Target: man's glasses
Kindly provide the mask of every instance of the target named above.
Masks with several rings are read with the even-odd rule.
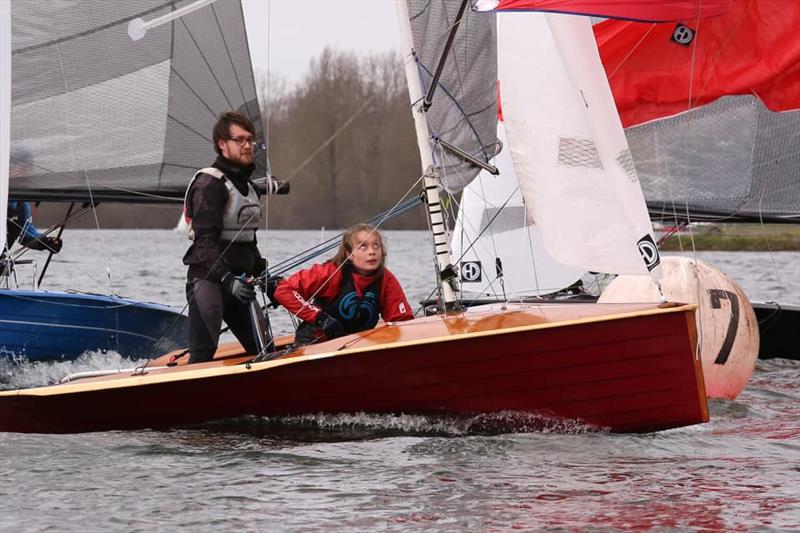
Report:
[[[250,136],[241,136],[237,137],[228,137],[227,140],[232,141],[238,145],[238,146],[242,147],[249,144],[250,145],[256,144],[254,137]]]

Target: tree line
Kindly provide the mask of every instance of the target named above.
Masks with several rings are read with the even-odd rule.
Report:
[[[284,90],[281,83],[261,83],[260,100],[267,103],[262,111],[273,175],[291,182],[291,195],[272,197],[269,207],[270,225],[282,228],[346,227],[391,207],[406,194],[419,194],[419,186],[414,186],[421,172],[402,61],[397,53],[391,53],[358,58],[355,54],[326,48],[311,64],[309,71],[301,84],[291,91]],[[421,209],[397,219],[390,227],[407,229],[425,227]]]
[[[402,61],[398,53],[375,54],[360,57],[351,52],[326,48],[311,63],[307,74],[296,86],[289,88],[284,80],[273,77],[259,80],[259,97],[272,174],[291,183],[290,195],[270,197],[267,205],[268,227],[276,229],[344,228],[390,208],[402,198],[419,194],[421,187],[417,183],[421,170]],[[103,228],[166,228],[175,226],[182,208],[176,206],[127,206],[99,205],[98,216]],[[425,227],[424,211],[419,207],[384,226],[394,229],[421,229]],[[36,223],[44,227],[58,221],[66,207],[57,204],[42,205],[36,215]],[[89,214],[72,223],[69,227],[95,227],[94,217]],[[198,169],[208,162],[197,161]]]

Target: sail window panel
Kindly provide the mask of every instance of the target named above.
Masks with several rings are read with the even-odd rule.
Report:
[[[562,165],[591,168],[602,169],[603,167],[596,147],[592,139],[565,137],[559,138],[558,155],[558,163]]]
[[[458,29],[430,108],[427,113],[427,120],[432,136],[439,137],[485,163],[495,155],[497,114],[497,88],[496,25],[494,14],[477,14],[468,9]],[[428,91],[460,3],[446,0],[410,0],[409,7],[413,40],[420,66],[419,70],[423,91]],[[458,193],[479,173],[480,168],[442,150],[434,150],[435,163],[442,168],[443,186],[451,193]]]
[[[12,109],[12,138],[26,144],[33,154],[34,175],[53,174],[49,180],[37,180],[35,186],[61,188],[66,187],[65,176],[76,170],[84,187],[83,170],[101,169],[107,174],[102,177],[104,182],[114,179],[112,169],[119,167],[130,167],[159,164],[163,156],[169,73],[169,62],[164,62],[107,82],[18,106]],[[16,180],[12,187],[23,187],[23,182]],[[60,127],[53,128],[54,123]]]
[[[481,218],[479,235],[487,232],[490,225],[492,234],[499,234],[514,231],[526,226],[526,212],[524,206],[507,206],[505,207],[488,207],[484,209]]]
[[[127,33],[127,22],[123,17],[117,16],[116,3],[109,3],[110,8],[93,10],[81,5],[77,12],[87,14],[87,20],[75,20],[76,15],[63,20],[47,18],[54,26],[55,35],[64,37],[53,39],[32,47],[15,47],[12,51],[12,101],[14,105],[93,85],[125,75],[169,58],[171,35],[168,26],[156,28],[140,41],[132,41]],[[107,17],[91,16],[98,10],[118,22],[105,27]],[[25,34],[27,25],[21,21],[21,28],[13,27],[13,34]],[[26,6],[25,1],[13,5]],[[87,26],[88,22],[99,26]],[[20,15],[17,19],[26,19]],[[21,42],[30,41],[23,38]]]
[[[628,136],[638,164],[638,168],[646,198],[656,201],[683,203],[696,200],[714,203],[744,198],[748,194],[750,178],[748,171],[751,165],[754,130],[754,109],[743,108],[734,116],[727,117],[711,114],[688,121],[675,120],[672,127],[659,127],[640,135]],[[651,144],[645,151],[655,157],[649,159],[639,153],[643,144]],[[727,122],[730,127],[722,126]],[[715,174],[719,179],[712,179]]]
[[[678,213],[711,214],[726,217],[733,216],[779,218],[800,216],[800,188],[797,183],[800,172],[800,111],[774,113],[752,96],[735,96],[723,98],[711,104],[671,118],[628,129],[626,133],[636,162],[644,192],[649,204],[655,207],[675,207]]]

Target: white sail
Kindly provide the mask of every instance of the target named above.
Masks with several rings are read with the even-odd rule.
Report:
[[[9,2],[0,2],[0,244],[4,250],[6,242],[6,232],[9,170],[10,146],[11,57],[11,32],[10,13],[11,7]]]
[[[538,227],[527,222],[523,200],[509,150],[505,147],[493,162],[501,173],[496,177],[484,171],[464,189],[452,241],[453,255],[459,263],[462,292],[477,297],[508,298],[549,294],[569,286],[582,277],[583,270],[563,264],[552,258],[543,247],[541,233]],[[498,139],[506,145],[505,129],[501,121],[498,125]],[[502,286],[498,275],[498,266],[502,271]]]
[[[528,220],[540,229],[545,249],[559,261],[586,270],[612,273],[647,274],[649,270],[658,279],[658,254],[640,185],[595,43],[589,19],[584,17],[531,13],[515,13],[498,15],[499,79],[508,81],[501,85],[502,103],[510,150],[527,209]]]

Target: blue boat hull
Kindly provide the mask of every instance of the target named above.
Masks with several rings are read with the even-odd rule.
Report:
[[[0,290],[0,358],[23,357],[30,361],[73,360],[86,351],[114,351],[133,359],[156,357],[166,352],[188,345],[188,318],[176,310],[167,306],[140,302],[104,295],[22,290]]]

